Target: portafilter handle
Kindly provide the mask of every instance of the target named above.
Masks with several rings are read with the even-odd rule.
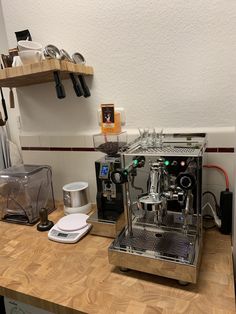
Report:
[[[53,74],[55,83],[57,98],[62,99],[66,97],[64,96],[66,96],[64,87],[61,81],[59,71],[54,71]]]

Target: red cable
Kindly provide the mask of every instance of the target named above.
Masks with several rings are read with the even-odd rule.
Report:
[[[208,168],[214,168],[219,170],[224,174],[225,178],[226,186],[226,190],[229,190],[229,178],[227,172],[220,166],[212,164],[205,164],[207,165],[203,165],[203,167]]]

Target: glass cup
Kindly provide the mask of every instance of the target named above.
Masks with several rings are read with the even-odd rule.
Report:
[[[138,131],[139,129],[140,138],[140,142],[141,148],[145,149],[148,148],[149,142],[148,138],[149,136],[149,129],[147,128],[139,128]]]

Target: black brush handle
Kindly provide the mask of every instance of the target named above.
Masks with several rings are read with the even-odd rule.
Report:
[[[61,99],[65,98],[66,94],[65,95],[65,90],[60,78],[59,73],[58,71],[54,71],[53,73],[54,77],[54,80],[56,84],[56,90],[57,96],[60,100]]]
[[[83,89],[83,93],[85,98],[90,97],[91,95],[90,91],[86,83],[85,79],[83,75],[78,75],[79,80],[82,88]]]
[[[70,73],[70,77],[73,84],[73,87],[75,92],[78,97],[81,97],[83,95],[83,91],[77,78],[75,74],[74,73]]]

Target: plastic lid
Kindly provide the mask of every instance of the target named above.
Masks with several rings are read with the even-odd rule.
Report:
[[[75,231],[84,228],[86,225],[87,227],[87,220],[89,217],[88,215],[80,213],[75,213],[77,214],[70,214],[60,219],[57,225],[58,225],[59,229],[60,229],[63,231]]]
[[[33,165],[23,164],[19,166],[15,166],[7,168],[1,171],[0,172],[0,176],[2,175],[15,177],[20,176],[26,176],[31,175],[41,170],[41,169],[48,168],[48,169],[51,167],[44,165]]]
[[[73,191],[79,191],[84,189],[88,187],[88,183],[86,182],[73,182],[68,184],[67,183],[64,187],[63,185],[63,190],[66,191],[72,192]]]

